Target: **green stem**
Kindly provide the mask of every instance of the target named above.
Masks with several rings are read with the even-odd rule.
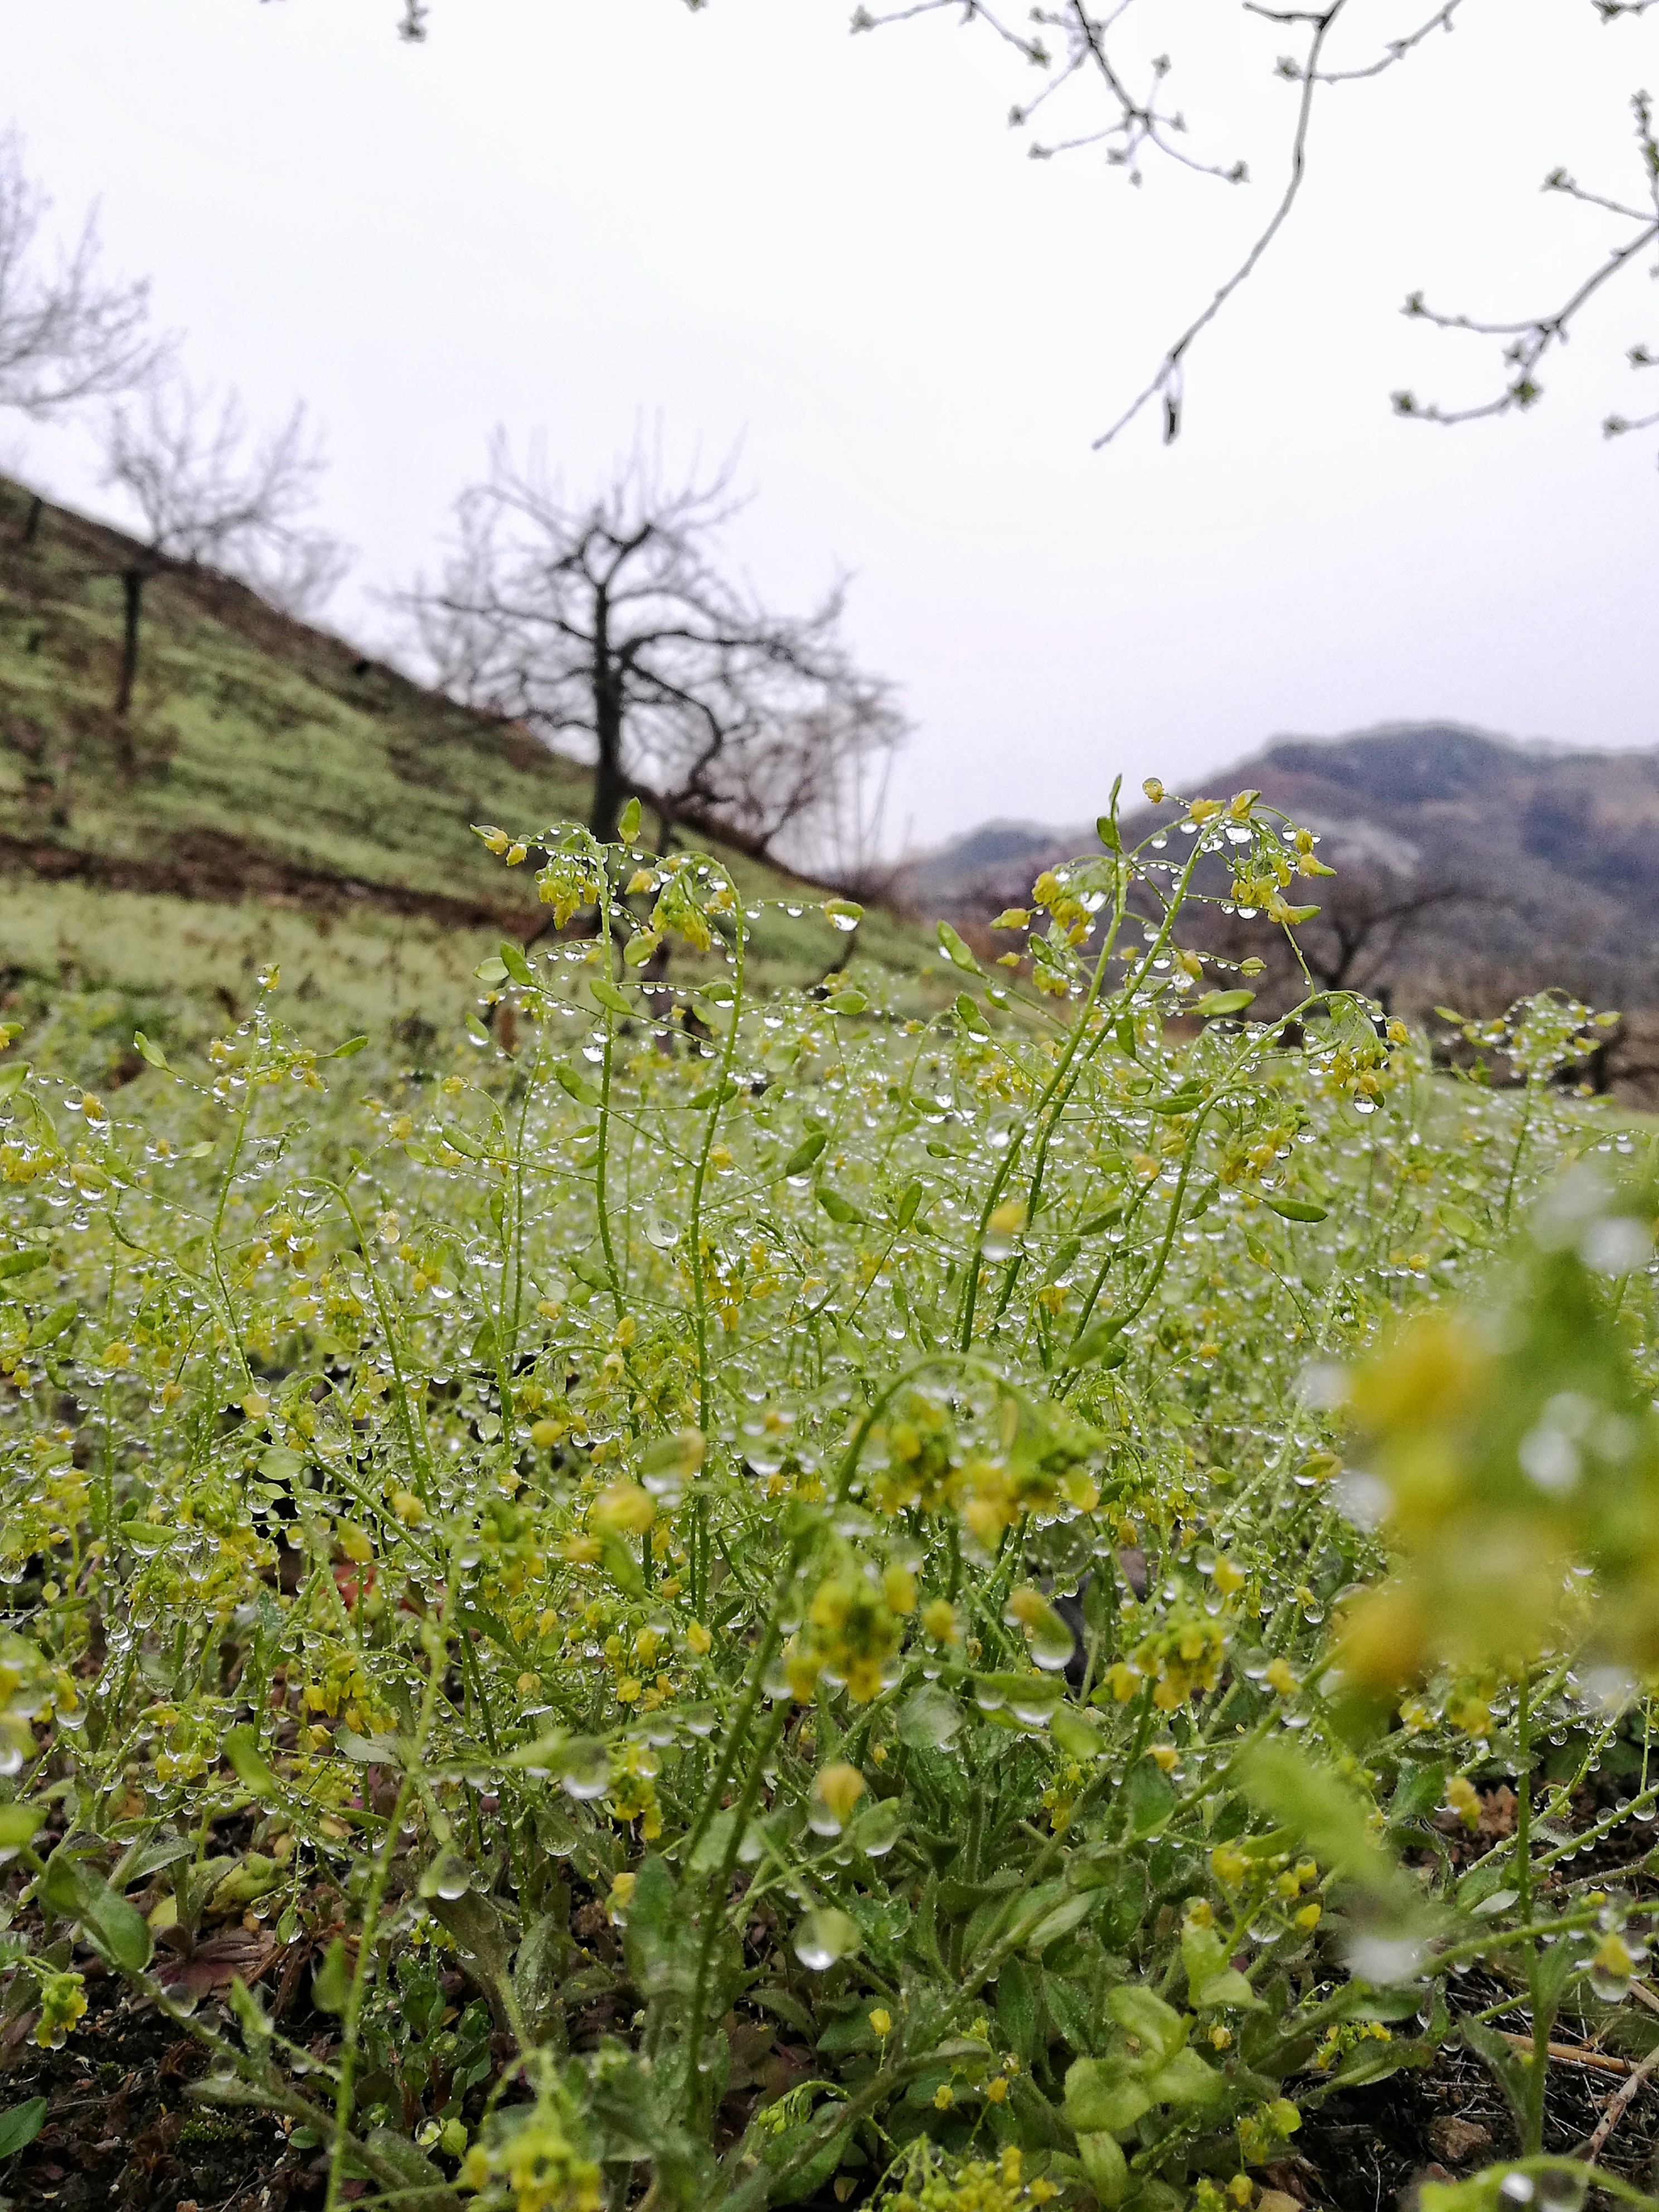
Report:
[[[1516,1881],[1518,1917],[1525,1923],[1531,1917],[1533,1901],[1530,1673],[1523,1664],[1517,1686],[1517,1756],[1516,1835]],[[1524,2151],[1530,2156],[1541,2154],[1544,2118],[1544,2094],[1548,2078],[1549,2039],[1553,2008],[1544,2002],[1540,1950],[1535,1941],[1526,1947],[1525,1965],[1533,2033],[1533,2063],[1527,2078]]]
[[[1534,1103],[1534,1083],[1529,1079],[1525,1088],[1523,1105],[1510,1164],[1501,1212],[1501,1228],[1506,1233],[1510,1225],[1515,1193],[1522,1159],[1527,1140]]]
[[[689,1867],[719,1807],[763,1692],[765,1678],[782,1643],[781,1617],[793,1582],[817,1532],[811,1530],[795,1538],[776,1583],[763,1638],[749,1664],[747,1685],[732,1718],[722,1751],[696,1817],[682,1847],[682,1864]]]
[[[612,1239],[608,1197],[608,1158],[613,1064],[614,1016],[611,1008],[605,1008],[595,1195],[600,1237],[612,1302],[619,1321],[624,1313],[624,1295]],[[611,981],[609,876],[604,856],[600,852],[599,872],[600,886],[598,904],[603,961],[606,982]]]
[[[393,1397],[412,1477],[424,1502],[429,1506],[434,1502],[436,1492],[428,1443],[422,1422],[417,1419],[399,1354],[394,1320],[370,1251],[369,1241],[349,1196],[343,1186],[330,1184],[343,1205],[350,1221],[369,1282],[392,1371]]]
[[[1119,886],[1113,918],[1060,1057],[1037,1101],[1032,1119],[1039,1123],[1053,1105],[1056,1118],[1069,1095],[1066,1082],[1090,1030],[1089,1017],[1096,1006],[1126,909],[1127,869],[1119,866]],[[975,1228],[973,1244],[967,1257],[957,1333],[957,1350],[966,1353],[972,1344],[980,1267],[989,1224],[1018,1161],[1024,1133],[1016,1130],[992,1179]],[[1130,994],[1168,933],[1180,895],[1166,915],[1164,930],[1133,981],[1127,981],[1119,997]],[[1182,878],[1183,890],[1199,854],[1196,848]]]
[[[707,1437],[712,1425],[713,1396],[708,1352],[707,1288],[702,1246],[702,1200],[708,1167],[734,1060],[742,1012],[746,932],[740,902],[729,880],[734,900],[734,994],[724,1049],[720,1060],[714,1097],[695,1170],[689,1216],[689,1226],[699,1385],[699,1427]],[[694,1611],[701,1612],[708,1595],[708,1509],[707,1497],[700,1491],[694,1502],[691,1552],[691,1595]]]
[[[343,2036],[335,2107],[335,2131],[324,2212],[337,2212],[344,2176],[347,2136],[352,2119],[362,2016],[379,1939],[380,1918],[392,1863],[399,1841],[403,1816],[415,1786],[411,1769],[418,1768],[431,1726],[439,1687],[447,1661],[447,1635],[434,1625],[429,1632],[428,1677],[413,1741],[375,1863],[343,2022]],[[446,1614],[452,1611],[454,1592],[452,1583]]]
[[[741,1844],[759,1789],[763,1771],[787,1723],[789,1708],[787,1701],[778,1704],[757,1747],[736,1806],[732,1809],[732,1827],[712,1881],[699,1946],[687,2028],[686,2106],[688,2118],[694,2125],[702,2113],[703,2100],[699,2064],[707,2027],[708,1988],[714,1948],[724,1921],[726,1902]]]

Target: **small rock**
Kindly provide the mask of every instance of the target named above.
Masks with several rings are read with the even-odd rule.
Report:
[[[1462,2164],[1491,2148],[1492,2137],[1489,2130],[1479,2123],[1453,2114],[1437,2118],[1427,2130],[1429,2142],[1440,2157],[1453,2166]]]

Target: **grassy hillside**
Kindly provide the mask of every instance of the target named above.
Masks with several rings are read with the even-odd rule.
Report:
[[[27,489],[0,478],[0,866],[6,873],[0,970],[15,998],[64,986],[113,992],[188,1030],[240,1008],[258,968],[275,958],[306,1007],[307,1030],[373,1028],[410,1018],[447,1024],[476,994],[471,971],[503,935],[526,939],[546,924],[528,873],[508,873],[470,831],[476,821],[528,831],[586,813],[587,775],[521,731],[457,707],[331,636],[287,618],[238,584],[209,574],[160,575],[147,588],[142,663],[131,721],[137,772],[124,777],[112,711],[121,629],[121,574],[131,549],[120,534],[48,504],[33,518]],[[757,933],[761,982],[806,981],[823,973],[845,945],[815,909],[822,894],[744,854],[721,853],[749,896],[799,900],[800,915],[769,915]],[[856,954],[905,974],[926,965],[927,943],[884,915],[869,915]]]

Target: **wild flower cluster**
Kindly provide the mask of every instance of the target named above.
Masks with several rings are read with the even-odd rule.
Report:
[[[279,977],[196,1070],[142,1036],[143,1083],[107,1100],[81,1086],[70,1016],[1,1063],[0,1369],[6,1407],[0,1528],[0,1832],[9,2011],[47,2045],[74,2035],[96,1960],[207,2047],[198,2097],[273,2111],[343,2198],[544,2212],[831,2203],[917,2208],[1249,2206],[1329,2094],[1428,2058],[1455,2031],[1488,2058],[1516,2109],[1521,2180],[1550,2175],[1540,2099],[1555,2024],[1615,2002],[1641,1970],[1647,1905],[1572,1860],[1654,1816],[1644,1731],[1659,1548],[1651,1243],[1645,1145],[1558,1086],[1585,1031],[1547,1000],[1495,1040],[1516,1080],[1437,1072],[1427,1042],[1340,994],[1253,1024],[1248,981],[1182,944],[1200,856],[1227,858],[1232,903],[1293,932],[1316,841],[1242,793],[1127,853],[1109,814],[1101,857],[1044,875],[994,957],[940,929],[941,1011],[908,1018],[853,952],[812,992],[752,1000],[744,975],[751,910],[714,861],[487,830],[507,864],[536,860],[556,933],[484,963],[478,1020],[428,1066],[302,1045],[283,1021]],[[1522,1817],[1472,1862],[1460,1845],[1498,1778],[1517,1784]],[[1475,1961],[1512,1990],[1475,2018],[1459,1986]],[[1538,2035],[1530,2072],[1496,2025],[1521,2006]],[[860,919],[839,899],[824,907],[827,961]],[[1599,1774],[1622,1794],[1571,1830]]]

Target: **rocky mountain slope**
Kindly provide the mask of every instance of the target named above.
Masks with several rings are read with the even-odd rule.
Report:
[[[1449,995],[1473,1007],[1553,984],[1605,1005],[1659,1008],[1659,748],[1595,752],[1517,742],[1449,723],[1390,726],[1328,739],[1285,738],[1196,784],[1187,798],[1252,787],[1322,835],[1322,854],[1340,870],[1336,880],[1319,886],[1326,913],[1308,934],[1334,981],[1350,983],[1420,1006]],[[1062,855],[1099,849],[1092,827],[1066,833],[1018,823],[993,823],[909,866],[902,889],[916,906],[969,922],[1022,900],[1034,872]],[[1143,833],[1176,811],[1139,806],[1125,829]]]

